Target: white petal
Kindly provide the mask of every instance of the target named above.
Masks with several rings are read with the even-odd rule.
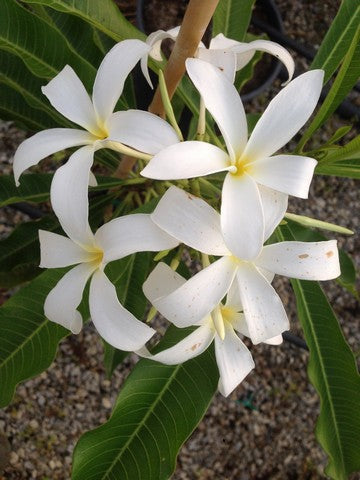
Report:
[[[198,328],[193,332],[175,345],[154,355],[152,355],[144,350],[136,353],[140,354],[143,357],[168,365],[176,365],[187,361],[199,355],[205,351],[211,343],[214,337],[214,332],[210,327],[208,322]]]
[[[289,322],[285,310],[279,297],[271,285],[257,269],[253,264],[247,263],[242,263],[237,272],[237,277],[243,308],[251,339],[254,344],[260,343],[280,334],[284,331],[289,329]]]
[[[104,263],[119,259],[131,254],[144,251],[160,251],[175,248],[179,242],[158,227],[151,219],[149,214],[133,214],[116,218],[100,227],[95,234],[95,242],[104,250]]]
[[[159,262],[153,271],[152,271],[143,285],[143,291],[148,300],[152,303],[158,299],[168,295],[187,282],[185,279],[175,271],[171,269],[168,265],[162,262]]]
[[[288,195],[277,191],[259,184],[258,185],[258,189],[260,194],[261,200],[264,216],[264,242],[268,239],[282,220],[286,212],[288,203]]]
[[[19,186],[19,177],[28,168],[35,165],[41,160],[52,154],[67,148],[87,144],[93,143],[94,137],[86,131],[74,129],[60,128],[55,128],[39,132],[21,143],[15,153],[13,165],[14,174],[16,185]]]
[[[72,68],[67,64],[60,73],[45,86],[41,88],[43,93],[47,97],[54,108],[67,118],[94,134],[97,135],[99,132],[95,111],[89,96],[83,84]]]
[[[315,159],[308,157],[293,155],[279,155],[259,160],[249,165],[251,176],[258,182],[266,186],[284,193],[302,198],[307,198],[314,170],[317,163]]]
[[[50,190],[51,202],[54,211],[64,231],[74,242],[84,246],[93,244],[93,236],[88,223],[88,189],[90,168],[93,162],[93,158],[94,150],[93,146],[86,146],[75,152],[69,159],[67,163],[57,170],[54,175]]]
[[[225,306],[230,308],[234,310],[235,312],[239,312],[242,311],[242,305],[239,290],[237,283],[238,282],[233,282],[227,294],[227,296]]]
[[[294,278],[309,280],[327,280],[335,278],[341,274],[340,269],[337,246],[334,240],[319,242],[304,242],[288,241],[265,246],[262,252],[256,260],[257,265],[278,274]]]
[[[124,84],[127,77],[141,57],[145,55],[150,51],[150,47],[144,42],[134,39],[130,39],[118,43],[107,53],[99,67],[94,84],[93,93],[93,104],[100,121],[106,123],[112,112],[123,90]]]
[[[151,46],[151,50],[149,54],[151,57],[158,61],[162,61],[161,50],[161,45],[162,41],[168,38],[173,40],[177,40],[176,39],[180,30],[180,25],[167,31],[161,30],[156,31],[151,33],[146,39],[146,43]]]
[[[141,175],[148,178],[163,180],[184,179],[207,175],[221,171],[232,170],[229,157],[226,153],[216,146],[204,142],[192,141],[184,141],[168,147],[161,151],[151,159],[147,166],[141,171]]]
[[[231,322],[234,329],[241,334],[249,338],[250,338],[250,335],[248,327],[245,316],[243,313],[238,313],[235,318]],[[263,342],[272,345],[278,345],[282,343],[283,342],[283,338],[281,334],[266,340]]]
[[[250,352],[242,341],[238,337],[231,326],[226,324],[226,332],[224,340],[221,340],[217,335],[215,338],[215,354],[220,376],[218,387],[221,394],[227,396],[236,388],[255,366],[255,365]]]
[[[112,115],[108,124],[109,128],[109,133],[108,137],[110,141],[116,141],[122,143],[140,151],[153,155],[165,148],[171,145],[179,143],[179,140],[175,131],[166,121],[151,113],[138,110],[126,110],[128,111],[117,112]]]
[[[227,38],[221,33],[220,33],[211,39],[209,46],[210,49],[217,49],[228,50],[235,46],[237,46],[239,42],[235,40]]]
[[[283,343],[283,337],[281,334],[266,340],[264,343],[271,345],[279,345]]]
[[[201,271],[191,278],[183,285],[167,296],[153,301],[155,308],[166,318],[180,328],[198,324],[218,305],[229,289],[235,275],[236,269],[235,263],[228,257],[223,257]]]
[[[250,161],[254,161],[268,157],[285,145],[298,131],[306,122],[314,110],[319,98],[321,92],[324,72],[321,70],[313,70],[299,76],[288,84],[285,88],[281,90],[271,102],[260,119],[257,123],[252,133],[244,152],[244,157]]]
[[[231,254],[223,242],[220,224],[220,215],[203,200],[192,195],[172,185],[167,191],[160,201],[151,215],[152,220],[161,228],[181,242],[206,254],[222,256]]]
[[[90,286],[89,302],[91,317],[99,334],[110,344],[116,348],[126,351],[132,351],[140,349],[153,335],[155,331],[142,322],[137,319],[119,303],[114,285],[110,281],[102,271],[98,270],[94,273]]]
[[[248,53],[255,53],[255,51],[263,51],[275,56],[284,64],[287,69],[288,73],[288,82],[291,80],[294,73],[295,64],[293,59],[290,54],[285,48],[278,44],[274,42],[266,40],[256,40],[249,43],[242,43],[240,42],[235,46],[230,49],[237,54],[237,70],[243,68],[248,62]],[[244,62],[244,56],[246,60],[244,64]]]
[[[56,268],[63,267],[83,262],[88,262],[94,259],[94,255],[85,250],[68,238],[58,234],[42,230],[39,230],[40,249],[41,255],[40,268]]]
[[[225,179],[222,190],[221,221],[223,235],[225,243],[234,256],[246,260],[254,258],[258,255],[262,248],[264,236],[264,221],[263,212],[260,195],[256,184],[252,178],[246,174],[239,176],[228,174]]]
[[[233,161],[241,154],[246,144],[247,138],[247,123],[244,109],[239,94],[231,82],[214,66],[198,59],[186,59],[186,65],[187,71],[190,77],[203,99],[206,107],[209,111],[217,123],[226,143],[228,151]]]
[[[76,310],[82,299],[83,291],[88,280],[91,275],[96,268],[96,265],[92,263],[83,263],[68,271],[50,292],[45,300],[44,307],[45,316],[50,320],[61,325],[76,334],[79,333],[82,327],[82,318],[80,313]]]
[[[212,64],[220,70],[227,78],[231,83],[234,83],[235,76],[236,70],[236,56],[233,52],[221,50],[217,50],[204,48],[199,48],[197,54],[197,58]]]

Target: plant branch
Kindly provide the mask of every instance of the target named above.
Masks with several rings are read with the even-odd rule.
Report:
[[[194,56],[201,40],[218,4],[219,0],[190,0],[176,41],[172,52],[167,63],[164,73],[165,80],[169,97],[171,99],[185,71],[185,60],[190,57]],[[152,102],[149,107],[149,111],[162,117],[165,115],[164,108],[159,87],[156,91]]]

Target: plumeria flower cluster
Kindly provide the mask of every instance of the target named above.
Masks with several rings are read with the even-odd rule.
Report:
[[[317,161],[308,157],[277,153],[306,122],[316,106],[322,86],[323,72],[319,70],[310,71],[291,81],[295,66],[289,53],[278,44],[262,40],[244,44],[219,35],[212,40],[208,49],[200,43],[195,57],[186,61],[187,72],[200,96],[204,116],[206,108],[216,122],[224,141],[224,148],[202,141],[181,141],[174,128],[164,120],[147,112],[132,110],[114,112],[127,76],[139,60],[146,79],[151,83],[147,68],[148,57],[161,58],[161,42],[166,38],[176,39],[179,29],[151,33],[146,42],[127,40],[114,46],[101,63],[94,84],[92,99],[71,67],[67,66],[42,90],[53,106],[68,119],[86,130],[67,128],[45,130],[24,141],[17,151],[13,162],[16,183],[24,171],[52,153],[70,147],[80,147],[54,175],[50,193],[52,207],[67,237],[40,230],[41,267],[52,268],[73,266],[47,295],[44,308],[46,317],[78,334],[82,327],[82,318],[78,310],[86,284],[90,279],[89,302],[91,318],[101,336],[114,347],[166,364],[176,364],[186,361],[203,352],[214,342],[219,375],[219,391],[227,397],[254,367],[253,357],[241,337],[246,336],[255,344],[262,342],[276,345],[282,342],[282,333],[289,329],[289,322],[281,301],[271,284],[275,274],[307,280],[327,280],[339,276],[339,260],[335,240],[314,243],[288,242],[265,244],[283,218],[287,208],[288,195],[306,198]],[[225,172],[222,189],[220,214],[203,200],[173,185],[163,195],[152,214],[131,214],[113,219],[93,233],[89,224],[88,187],[97,183],[91,171],[94,152],[102,148],[107,148],[148,161],[140,174],[150,179],[174,181]],[[115,289],[104,270],[108,263],[142,251],[160,252],[174,249],[181,243],[201,253],[204,268],[187,281],[162,261],[152,271],[143,286],[144,293],[157,311],[178,328],[194,327],[193,331],[176,345],[153,355],[145,346],[156,331],[135,317],[120,304]],[[270,103],[249,138],[245,112],[240,97],[233,84],[235,72],[250,61],[256,50],[268,52],[280,58],[287,68],[290,82]]]

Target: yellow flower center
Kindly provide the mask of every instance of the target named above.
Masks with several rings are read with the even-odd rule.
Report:
[[[89,261],[97,265],[98,266],[100,266],[103,261],[104,256],[104,252],[101,248],[97,247],[86,248],[90,255]]]
[[[243,176],[245,173],[249,173],[251,167],[249,159],[241,157],[239,157],[236,161],[234,167],[235,165],[235,170],[231,172],[233,176],[239,177]]]

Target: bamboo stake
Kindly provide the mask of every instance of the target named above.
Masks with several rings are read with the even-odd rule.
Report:
[[[174,47],[164,71],[164,76],[170,100],[171,99],[185,71],[185,60],[190,57],[194,56],[201,40],[218,4],[219,0],[190,0],[176,41]],[[149,107],[149,111],[162,117],[165,115],[159,87],[156,91],[152,102]]]

